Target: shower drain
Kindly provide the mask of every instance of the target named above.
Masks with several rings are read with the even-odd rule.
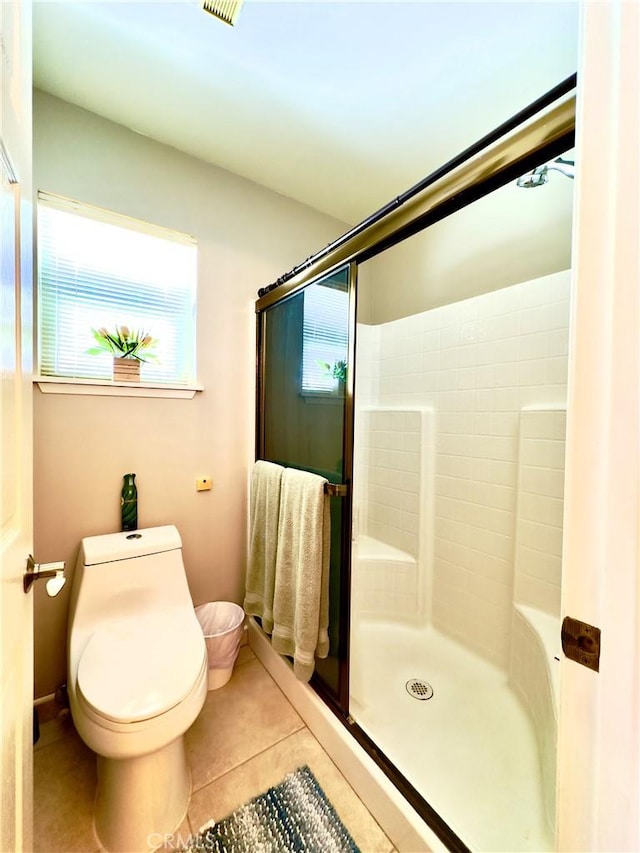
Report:
[[[407,691],[412,697],[422,701],[430,699],[433,695],[433,689],[430,684],[420,679],[412,679],[407,681],[405,686]]]

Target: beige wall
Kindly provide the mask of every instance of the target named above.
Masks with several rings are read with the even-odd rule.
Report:
[[[139,491],[139,526],[175,523],[183,536],[185,564],[194,603],[224,598],[241,602],[245,568],[246,474],[253,447],[254,404],[253,389],[254,344],[252,303],[259,288],[347,229],[346,225],[284,197],[38,91],[34,101],[34,186],[197,236],[199,248],[198,301],[198,374],[205,389],[191,400],[45,395],[34,385],[35,553],[39,561],[66,560],[68,578],[72,577],[80,538],[119,530],[119,495],[124,472],[136,471]],[[66,678],[65,647],[70,582],[56,599],[48,599],[40,583],[35,588],[35,696],[48,695]],[[214,485],[212,492],[195,493],[195,477],[211,474]]]
[[[566,269],[571,266],[571,231],[574,181],[552,170],[548,184],[535,189],[520,189],[512,182],[364,264],[362,270],[368,272],[369,305],[366,313],[359,312],[359,322],[383,323]],[[365,295],[361,292],[359,298],[359,306]],[[565,155],[573,160],[574,152]]]

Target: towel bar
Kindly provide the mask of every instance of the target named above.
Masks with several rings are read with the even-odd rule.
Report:
[[[324,485],[324,492],[332,497],[346,497],[348,493],[348,486],[345,484],[336,484],[328,482]]]

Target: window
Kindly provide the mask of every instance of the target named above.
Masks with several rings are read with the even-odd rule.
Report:
[[[97,208],[39,192],[38,203],[39,366],[41,376],[109,380],[113,375],[113,357],[106,352],[97,355],[87,353],[96,343],[92,330],[104,328],[110,331],[122,326],[149,335],[157,342],[152,350],[156,358],[141,364],[141,382],[154,384],[189,385],[195,381],[195,321],[197,262],[197,246],[194,238]]]
[[[339,381],[343,377],[347,359],[349,304],[348,293],[338,287],[347,287],[341,282],[337,284],[316,284],[308,286],[304,291],[303,324],[303,349],[302,394],[334,392],[338,387]]]

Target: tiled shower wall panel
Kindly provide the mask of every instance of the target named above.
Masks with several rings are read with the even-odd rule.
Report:
[[[368,409],[362,412],[362,465],[360,473],[367,485],[365,498],[366,514],[360,517],[360,530],[373,538],[393,546],[415,558],[418,558],[422,457],[422,415],[420,411]]]
[[[563,503],[566,420],[566,410],[526,410],[521,413],[518,471],[518,492],[515,560],[515,600],[554,616],[560,615]]]
[[[369,488],[365,471],[368,465],[369,429],[369,419],[365,411],[377,402],[379,394],[378,389],[380,326],[358,324],[356,334],[355,381],[355,413],[354,436],[353,481],[354,492],[353,503],[353,538],[365,532],[368,507],[368,492]]]
[[[367,346],[366,334],[359,336],[357,364],[366,362],[370,374],[369,389],[378,391],[376,400],[366,400],[369,405],[402,408],[427,407],[435,409],[436,439],[435,517],[433,526],[434,556],[431,612],[435,625],[506,669],[508,661],[514,574],[519,413],[526,408],[552,408],[566,405],[570,272],[566,271],[378,326],[379,348],[374,345],[376,334],[369,335],[370,353],[360,349]]]

